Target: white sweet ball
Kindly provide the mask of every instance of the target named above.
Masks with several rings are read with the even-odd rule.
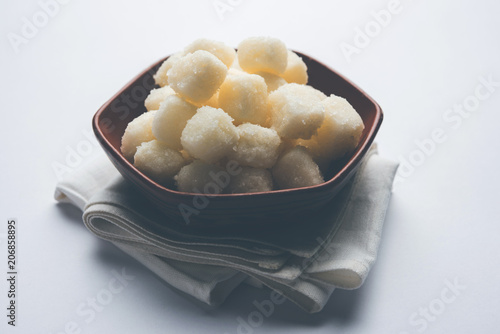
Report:
[[[325,182],[324,181],[318,166],[314,161],[309,151],[305,147],[297,146],[282,154],[272,169],[272,173],[275,184],[279,189],[297,188],[315,185]]]
[[[121,151],[125,158],[132,162],[138,146],[145,142],[155,139],[152,130],[152,125],[154,117],[157,111],[153,110],[154,111],[146,112],[137,117],[128,124],[122,137],[121,144]]]
[[[261,71],[277,74],[281,74],[286,70],[287,64],[288,51],[285,44],[280,39],[269,37],[251,37],[242,41],[238,46],[237,56],[240,67],[247,72],[254,73]]]
[[[198,109],[196,114],[188,121],[182,132],[181,141],[183,148],[194,158],[203,160],[209,163],[214,163],[227,156],[231,153],[239,138],[238,132],[235,125],[232,123],[233,119],[221,109],[217,109],[209,106],[205,106]]]
[[[244,123],[237,127],[239,138],[235,149],[230,156],[230,158],[243,166],[247,166],[259,168],[271,168],[277,160],[280,150],[281,139],[275,130],[257,125],[248,123]]]
[[[160,88],[154,89],[151,90],[144,103],[145,106],[148,111],[154,110],[158,110],[161,103],[167,96],[175,94],[175,92],[172,88],[167,85]]]
[[[307,67],[302,58],[292,51],[288,50],[288,61],[287,66],[285,72],[281,76],[289,83],[307,84],[308,80]]]
[[[173,178],[186,163],[181,153],[176,150],[174,150],[156,140],[152,140],[141,144],[138,148],[134,156],[134,165],[135,167],[153,180],[163,185],[169,185],[173,184]]]
[[[273,190],[273,185],[272,176],[269,170],[261,168],[242,167],[240,172],[237,175],[231,176],[230,182],[228,187],[226,191],[229,193],[247,193],[264,192]]]
[[[208,100],[212,97],[223,82],[226,76],[228,70],[225,64],[210,52],[202,50],[198,50],[193,53],[188,54],[182,57],[168,72],[168,83],[176,93],[188,100],[198,105]]]
[[[264,79],[267,86],[267,90],[269,94],[270,93],[280,87],[286,84],[287,82],[286,80],[279,76],[275,74],[264,72],[257,72],[256,74],[260,76]]]
[[[324,106],[320,103],[322,99],[327,98],[324,94],[310,86],[292,83],[283,85],[269,95],[270,110],[271,118],[271,127],[275,129],[281,137],[292,139],[297,139],[299,138],[308,139],[317,132],[323,121],[324,117]]]
[[[182,53],[178,51],[178,53],[172,55],[164,61],[157,71],[153,77],[155,81],[155,83],[161,87],[168,85],[168,76],[167,74],[171,67],[182,57]]]
[[[189,45],[184,49],[184,54],[192,53],[199,50],[203,50],[207,51],[211,53],[219,59],[229,68],[232,64],[236,56],[236,51],[231,47],[227,45],[222,42],[203,38],[201,38],[196,40]]]
[[[337,159],[354,150],[359,143],[364,127],[363,121],[357,112],[347,100],[341,97],[332,94],[321,102],[325,108],[325,119],[322,125],[319,129],[317,135],[313,136],[310,140],[300,141],[300,144],[308,147],[317,161],[327,163],[335,159]]]
[[[182,192],[212,194],[218,194],[223,192],[227,184],[221,183],[217,176],[224,170],[221,167],[198,160],[194,160],[193,162],[181,168],[178,174],[174,177],[178,190]]]
[[[264,79],[257,75],[241,72],[228,75],[219,90],[218,101],[219,107],[229,114],[235,120],[235,124],[240,124],[246,122],[262,125],[266,124],[268,117],[268,99],[267,86]]]
[[[181,139],[181,134],[188,120],[196,114],[197,107],[176,95],[170,95],[161,103],[160,107],[155,116],[152,125],[152,129],[154,137],[173,149],[182,150]]]

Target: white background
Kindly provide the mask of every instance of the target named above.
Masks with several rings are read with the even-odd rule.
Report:
[[[500,245],[499,165],[500,47],[500,4],[492,1],[432,1],[402,0],[386,26],[378,30],[371,12],[388,8],[389,1],[251,1],[247,0],[197,1],[78,1],[58,5],[58,12],[43,23],[42,7],[36,0],[2,2],[0,6],[1,128],[0,219],[0,268],[6,273],[6,221],[13,217],[18,219],[19,249],[18,315],[16,329],[6,324],[7,283],[2,273],[0,279],[0,333],[70,333],[73,322],[80,333],[238,333],[238,317],[245,319],[256,309],[252,302],[269,299],[269,291],[241,285],[220,308],[210,309],[180,294],[112,246],[87,232],[76,209],[56,204],[52,196],[58,179],[53,165],[65,164],[71,150],[88,148],[82,162],[103,154],[93,138],[90,151],[91,119],[96,110],[134,75],[160,58],[177,51],[198,37],[210,37],[234,46],[247,36],[270,35],[282,39],[288,47],[311,55],[353,80],[381,105],[386,115],[377,139],[381,154],[403,163],[387,215],[379,257],[365,284],[356,291],[336,290],[322,312],[310,316],[290,302],[279,305],[253,333],[497,333],[500,322]],[[116,271],[123,269],[135,278],[93,317],[79,315],[77,309],[105,289]],[[357,29],[373,28],[369,44],[347,58],[340,45],[361,46],[356,38]],[[497,82],[489,96],[480,100],[473,98],[481,78]],[[449,113],[449,109],[466,102],[472,111],[464,117]],[[42,26],[23,37],[23,25],[35,18]],[[231,9],[219,15],[213,5],[230,2]],[[437,130],[446,138],[433,146],[428,141]],[[8,40],[14,34],[27,39],[17,47]],[[454,282],[461,287],[454,294],[446,285]],[[425,155],[416,142],[427,142]]]

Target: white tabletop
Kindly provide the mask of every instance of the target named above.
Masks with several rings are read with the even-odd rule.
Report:
[[[0,333],[367,333],[497,333],[500,322],[500,251],[499,159],[500,85],[499,3],[485,0],[475,1],[290,1],[284,2],[229,0],[187,1],[93,1],[32,0],[1,3],[1,37],[2,147],[0,251]],[[402,162],[387,216],[378,259],[362,288],[352,291],[336,290],[322,312],[308,315],[289,301],[276,306],[270,315],[250,327],[243,325],[256,310],[253,302],[269,299],[269,291],[242,285],[219,308],[211,309],[182,295],[111,245],[94,237],[83,227],[79,211],[56,203],[52,196],[59,174],[103,153],[91,132],[91,118],[99,107],[138,72],[160,58],[177,51],[198,37],[209,37],[236,46],[245,36],[268,35],[282,39],[288,47],[311,55],[353,80],[382,106],[385,118],[377,140],[382,155]],[[17,222],[16,328],[7,324],[8,318],[7,222],[13,217]],[[127,274],[120,289],[110,285],[118,271]]]

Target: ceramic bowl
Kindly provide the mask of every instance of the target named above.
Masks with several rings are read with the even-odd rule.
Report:
[[[381,124],[383,116],[380,106],[362,90],[349,80],[340,74],[311,57],[298,52],[308,67],[309,84],[328,95],[333,94],[346,98],[361,116],[365,127],[358,146],[353,152],[332,164],[324,174],[325,182],[318,185],[300,188],[243,194],[220,194],[208,196],[182,192],[167,188],[155,182],[134,167],[120,152],[121,138],[129,122],[145,111],[144,101],[150,90],[156,87],[152,76],[165,59],[161,59],[144,70],[121,89],[99,109],[93,118],[93,128],[97,139],[112,162],[123,176],[136,186],[137,191],[142,192],[166,217],[165,224],[187,224],[195,227],[236,226],[248,225],[257,226],[271,226],[282,223],[292,223],[298,221],[303,221],[317,210],[332,201],[336,195],[354,174],[362,159],[370,147]]]

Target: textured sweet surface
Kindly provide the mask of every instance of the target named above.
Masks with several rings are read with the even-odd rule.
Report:
[[[245,123],[237,127],[239,138],[234,150],[229,157],[243,166],[249,166],[259,168],[271,168],[278,158],[281,140],[275,130],[263,127],[255,124]]]
[[[324,118],[324,106],[320,103],[322,99],[327,97],[324,94],[310,86],[302,85],[291,83],[280,87],[269,95],[270,110],[271,116],[271,127],[275,129],[281,137],[292,139],[309,139],[312,135],[316,134],[317,129],[321,126]]]
[[[176,62],[168,72],[168,83],[176,93],[190,101],[196,103],[202,103],[210,99],[225,79],[227,72],[227,68],[225,64],[210,52],[202,50],[199,50],[186,55]]]
[[[229,193],[242,193],[263,192],[273,190],[273,183],[272,176],[269,170],[261,168],[242,167],[240,172],[237,175],[231,176],[229,185],[226,191]]]
[[[148,111],[154,110],[158,110],[160,106],[160,104],[164,101],[167,96],[176,94],[175,93],[175,92],[172,88],[167,85],[160,88],[158,88],[151,90],[144,103],[145,106]]]
[[[217,109],[209,106],[205,106],[198,109],[197,113],[188,121],[182,132],[181,139],[182,146],[189,154],[195,158],[203,160],[209,163],[214,163],[227,156],[231,153],[239,138],[236,126],[232,123],[233,119],[221,109]]]
[[[127,127],[122,138],[121,149],[122,154],[130,161],[132,161],[137,148],[140,145],[144,142],[150,141],[154,139],[154,136],[152,132],[152,125],[153,121],[156,111],[151,111],[142,114],[130,122]]]
[[[196,114],[197,107],[188,102],[176,95],[170,95],[162,103],[153,120],[152,127],[153,135],[159,140],[168,146],[175,149],[180,150],[183,148],[181,144],[181,134],[187,122],[192,116]]]
[[[232,64],[236,56],[236,51],[231,47],[222,42],[208,39],[204,38],[201,38],[196,40],[187,46],[186,46],[184,50],[184,54],[192,53],[198,50],[203,50],[207,51],[211,53],[219,59],[229,68]]]
[[[287,66],[285,71],[281,76],[289,83],[307,84],[308,80],[307,67],[302,58],[292,51],[288,50],[288,57]]]
[[[322,125],[318,130],[318,133],[309,140],[301,141],[299,143],[309,148],[313,155],[320,163],[324,164],[341,157],[355,149],[358,144],[364,128],[363,121],[359,115],[346,99],[332,95],[320,102],[325,108],[325,119]]]
[[[175,54],[174,54],[164,61],[157,71],[153,77],[155,81],[155,83],[161,87],[168,85],[168,76],[167,74],[170,69],[174,64],[178,62],[182,55],[183,54],[179,52]]]
[[[279,158],[272,170],[272,174],[276,185],[279,189],[295,188],[316,185],[324,182],[324,180],[319,169],[318,165],[314,162],[310,153],[305,147],[297,146],[284,152]]]
[[[260,76],[264,79],[267,86],[268,93],[269,93],[275,90],[283,85],[287,83],[287,81],[283,78],[275,74],[260,71],[260,72],[255,73]]]
[[[261,71],[278,74],[283,73],[287,66],[288,51],[285,44],[280,39],[269,37],[251,37],[242,41],[238,46],[238,51],[237,53],[239,65],[242,69],[250,73],[253,73]]]
[[[216,182],[216,176],[223,170],[218,166],[209,164],[200,160],[196,160],[191,163],[181,168],[179,172],[175,177],[175,180],[178,190],[183,192],[211,194],[218,193],[222,193],[223,187]]]
[[[186,163],[180,152],[170,148],[157,140],[153,140],[142,144],[138,147],[134,157],[134,164],[139,170],[158,183],[165,185],[169,185],[174,177]]]
[[[221,42],[202,38],[196,40],[161,64],[153,78],[160,88],[152,89],[145,101],[145,107],[149,112],[140,116],[129,124],[122,139],[122,153],[131,162],[139,145],[137,168],[162,184],[171,186],[174,182],[172,173],[160,170],[161,160],[172,156],[174,166],[182,157],[182,165],[187,165],[175,178],[178,190],[192,192],[205,192],[204,187],[208,184],[208,190],[233,193],[242,192],[246,193],[307,186],[324,182],[320,170],[326,171],[331,161],[342,157],[358,145],[364,126],[361,118],[345,99],[333,95],[328,97],[322,92],[308,85],[307,67],[303,60],[280,40],[270,37],[253,37],[242,40],[237,51]],[[241,173],[232,175],[232,180],[218,190],[214,189],[208,174],[218,173],[227,162],[235,163]]]
[[[237,74],[233,72],[226,77],[220,88],[218,98],[218,105],[234,119],[236,124],[240,124],[246,122],[262,125],[266,125],[268,117],[268,97],[267,86],[264,79],[261,76],[242,72]]]

